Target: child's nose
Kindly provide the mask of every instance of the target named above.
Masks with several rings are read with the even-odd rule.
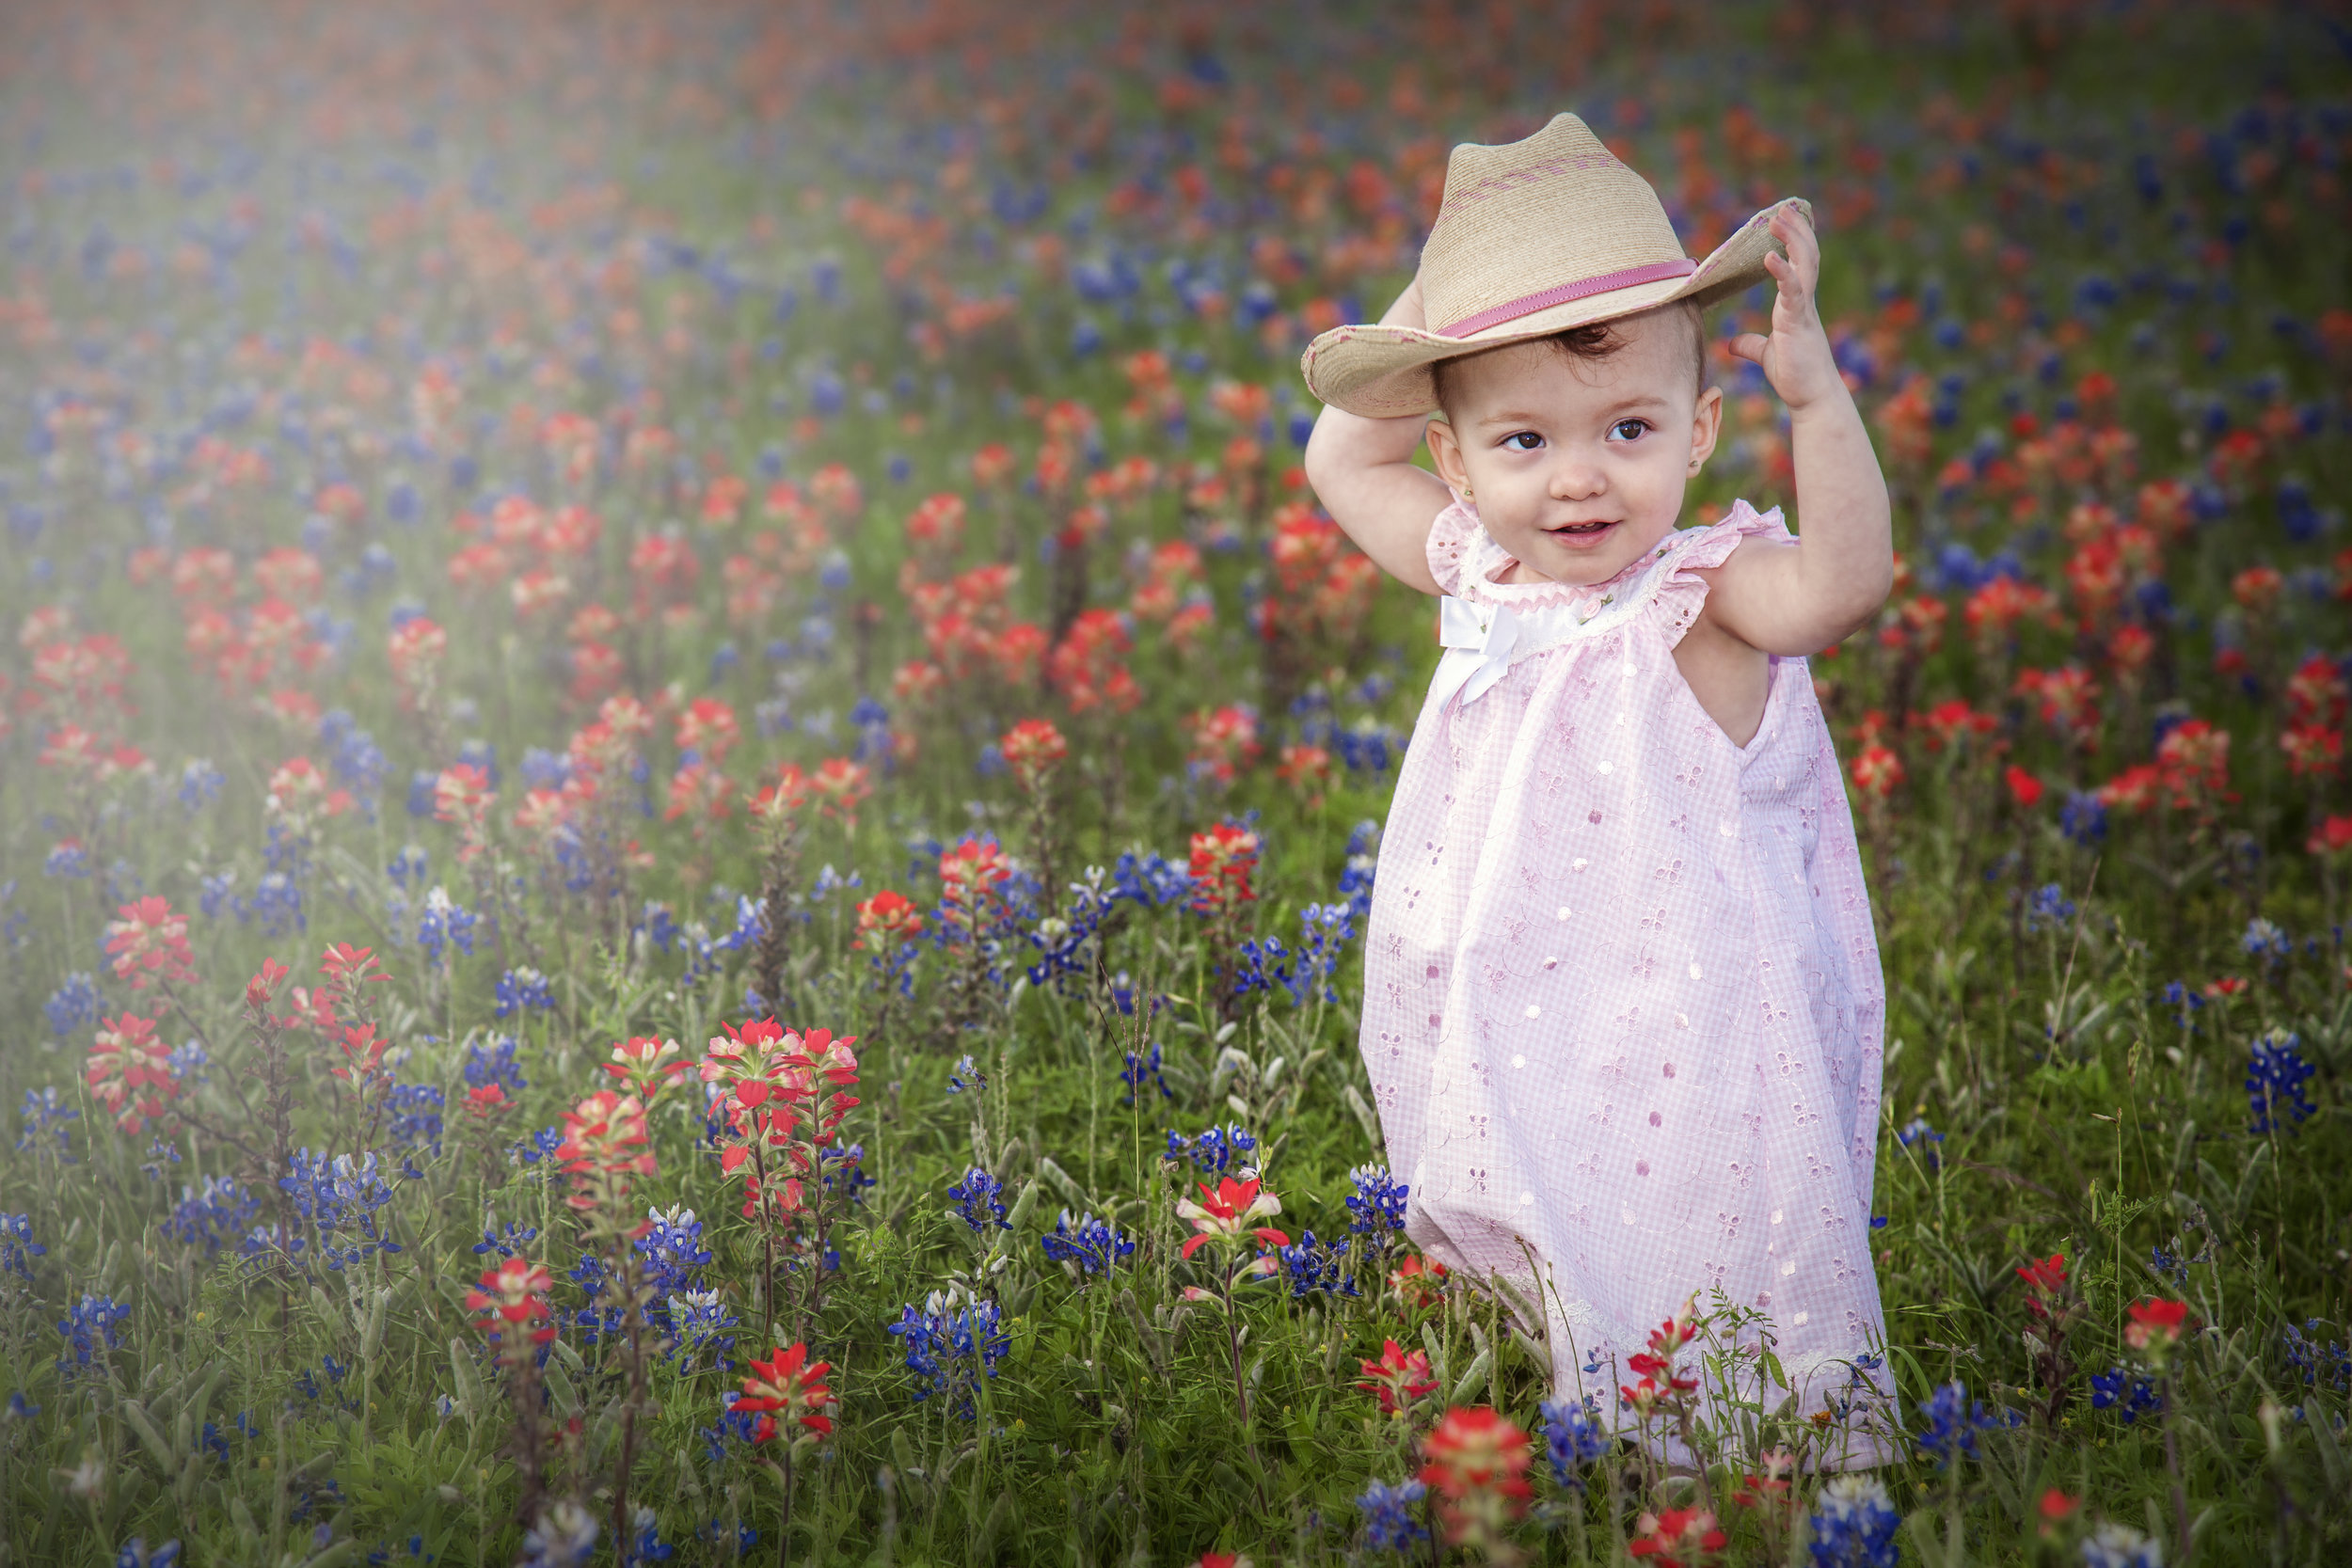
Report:
[[[1590,499],[1605,492],[1607,485],[1606,474],[1599,466],[1576,456],[1565,455],[1553,466],[1550,477],[1549,493],[1554,499],[1580,500]]]

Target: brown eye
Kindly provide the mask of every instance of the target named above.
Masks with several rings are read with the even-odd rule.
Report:
[[[1508,450],[1526,451],[1536,450],[1541,446],[1543,438],[1534,432],[1519,432],[1504,438],[1502,445]],[[1515,444],[1525,441],[1526,445]]]
[[[1647,422],[1640,419],[1629,418],[1615,422],[1611,429],[1611,437],[1627,441],[1636,440],[1649,430]]]

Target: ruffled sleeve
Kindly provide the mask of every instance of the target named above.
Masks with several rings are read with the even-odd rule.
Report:
[[[1478,518],[1457,495],[1452,504],[1438,515],[1431,527],[1425,546],[1427,562],[1438,586],[1447,594],[1460,595],[1465,573],[1475,555],[1477,543],[1484,531]]]
[[[1779,508],[1759,515],[1743,499],[1735,500],[1728,514],[1713,525],[1678,533],[1655,594],[1669,646],[1677,644],[1704,608],[1709,583],[1696,573],[1721,566],[1744,538],[1761,537],[1777,542],[1794,542]]]

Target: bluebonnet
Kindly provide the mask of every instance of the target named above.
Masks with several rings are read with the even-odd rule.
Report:
[[[568,753],[533,747],[526,749],[518,767],[518,773],[524,787],[532,790],[561,790],[573,777],[573,765]]]
[[[20,1117],[20,1136],[14,1148],[20,1151],[33,1148],[37,1158],[47,1152],[48,1136],[54,1133],[57,1156],[67,1164],[76,1163],[71,1153],[70,1129],[63,1124],[81,1117],[78,1109],[63,1102],[54,1085],[38,1089],[26,1088]]]
[[[322,1356],[321,1369],[326,1373],[328,1382],[326,1388],[322,1388],[314,1372],[306,1367],[295,1379],[295,1388],[309,1401],[316,1402],[331,1390],[339,1388],[351,1372],[353,1362],[338,1361],[330,1353]],[[357,1410],[357,1402],[348,1396],[336,1394],[333,1403],[345,1410]]]
[[[1336,903],[1328,905],[1309,904],[1301,911],[1301,938],[1293,973],[1285,981],[1295,1004],[1304,1005],[1315,998],[1318,990],[1325,1004],[1337,1004],[1339,994],[1331,982],[1343,961],[1344,946],[1357,935],[1350,904]]]
[[[533,968],[504,971],[497,984],[494,1018],[503,1019],[526,1008],[551,1010],[555,1005],[551,983],[542,973]]]
[[[739,1521],[733,1532],[734,1542],[730,1555],[739,1560],[748,1555],[750,1549],[757,1544],[759,1537],[755,1528]],[[727,1541],[729,1533],[720,1521],[714,1519],[707,1523],[697,1533],[698,1537],[715,1544],[723,1544]],[[720,1455],[713,1453],[713,1463],[717,1462]],[[705,1429],[707,1436],[714,1429]]]
[[[1053,1234],[1042,1238],[1041,1246],[1048,1259],[1073,1264],[1083,1275],[1109,1274],[1118,1261],[1135,1252],[1136,1240],[1118,1231],[1111,1224],[1088,1213],[1074,1223],[1065,1209],[1059,1215]]]
[[[516,1063],[518,1041],[512,1036],[499,1036],[486,1042],[468,1045],[468,1060],[463,1069],[464,1081],[471,1090],[497,1085],[503,1088],[510,1099],[529,1085]]]
[[[1233,982],[1233,994],[1237,997],[1291,986],[1291,971],[1283,961],[1289,955],[1279,938],[1269,937],[1244,940],[1238,946],[1236,971]]]
[[[2027,904],[2025,913],[2025,929],[2030,933],[2041,929],[2043,926],[2059,927],[2076,915],[2076,906],[2073,901],[2064,897],[2060,884],[2051,882],[2036,890]]]
[[[1186,867],[1148,850],[1131,850],[1121,854],[1111,868],[1112,895],[1154,910],[1189,899],[1192,882]]]
[[[1171,1129],[1167,1133],[1167,1159],[1172,1163],[1189,1162],[1197,1172],[1213,1176],[1224,1174],[1238,1156],[1247,1166],[1247,1158],[1258,1147],[1258,1138],[1232,1123],[1223,1128],[1213,1127],[1191,1138]]]
[[[1965,1385],[1956,1380],[1940,1386],[1919,1411],[1927,1425],[1917,1440],[1921,1450],[1937,1458],[1939,1467],[1947,1466],[1956,1458],[1979,1458],[1976,1436],[1979,1431],[2013,1425],[2020,1419],[2014,1413],[1990,1412],[1981,1400],[1970,1401]]]
[[[495,788],[501,784],[501,771],[497,761],[495,745],[483,737],[462,741],[457,750],[456,763],[481,768],[491,787]]]
[[[1388,1167],[1366,1164],[1351,1169],[1349,1178],[1353,1190],[1343,1200],[1351,1215],[1350,1230],[1366,1239],[1366,1250],[1384,1254],[1395,1245],[1404,1229],[1409,1186],[1395,1180]]]
[[[698,1359],[707,1354],[710,1365],[721,1370],[730,1369],[735,1336],[729,1331],[740,1326],[739,1319],[713,1290],[689,1290],[670,1296],[660,1304],[668,1337],[664,1352],[677,1355],[680,1370],[691,1370]]]
[[[1002,1180],[978,1166],[969,1167],[963,1178],[948,1189],[949,1196],[956,1201],[961,1218],[977,1234],[984,1234],[991,1228],[1009,1229],[1007,1206],[1001,1201]]]
[[[258,1198],[233,1180],[216,1177],[206,1177],[200,1190],[183,1185],[182,1201],[162,1223],[163,1233],[191,1247],[201,1247],[208,1258],[217,1254],[223,1244],[246,1233],[259,1209]]]
[[[567,1314],[557,1313],[559,1320],[575,1325],[581,1331],[583,1344],[591,1345],[620,1333],[628,1322],[625,1304],[599,1306],[613,1279],[601,1256],[594,1252],[584,1254],[565,1276],[580,1286],[588,1304]]]
[[[625,1545],[622,1568],[632,1568],[636,1564],[667,1560],[675,1555],[675,1547],[660,1539],[658,1514],[653,1509],[640,1506],[632,1510],[632,1534]]]
[[[258,920],[264,935],[276,937],[307,930],[307,911],[300,883],[286,871],[271,870],[259,879],[253,898],[239,903],[235,911],[241,923]]]
[[[25,1398],[22,1389],[11,1391],[6,1414],[11,1418],[28,1420],[39,1415],[41,1407],[30,1403]]]
[[[2292,956],[2295,944],[2292,938],[2281,928],[2267,919],[2258,917],[2250,919],[2241,937],[2241,945],[2247,954],[2253,957],[2268,957],[2275,960]]]
[[[949,1094],[961,1093],[967,1089],[985,1091],[988,1082],[986,1076],[976,1065],[973,1056],[968,1053],[959,1058],[951,1072],[948,1087]]]
[[[1148,1057],[1132,1051],[1126,1053],[1124,1065],[1121,1069],[1121,1079],[1128,1088],[1121,1102],[1132,1107],[1136,1102],[1136,1093],[1147,1080],[1153,1083],[1163,1099],[1173,1099],[1173,1092],[1167,1085],[1162,1069],[1162,1046],[1156,1041],[1151,1043]]]
[[[703,1269],[711,1262],[713,1254],[700,1243],[705,1225],[691,1209],[674,1205],[670,1210],[648,1209],[647,1213],[648,1230],[635,1241],[635,1248],[647,1266],[647,1281],[657,1300],[701,1286]]]
[[[1093,967],[1088,944],[1095,939],[1120,901],[1117,891],[1104,888],[1105,872],[1099,866],[1089,867],[1084,879],[1069,885],[1073,898],[1066,911],[1037,921],[1026,932],[1026,941],[1041,954],[1039,962],[1025,967],[1030,984],[1041,987],[1070,975],[1089,974]],[[1025,881],[1018,872],[1007,885],[1009,894]]]
[[[233,868],[215,874],[199,876],[199,910],[207,919],[217,919],[225,912],[236,914],[241,920],[245,918],[234,892],[237,875]]]
[[[1405,748],[1405,739],[1392,728],[1368,715],[1334,732],[1334,741],[1342,762],[1352,772],[1385,772]]]
[[[710,1463],[715,1465],[726,1463],[730,1441],[747,1449],[752,1445],[757,1418],[755,1413],[738,1411],[733,1407],[743,1395],[734,1390],[727,1390],[722,1394],[723,1410],[719,1421],[711,1427],[698,1429],[705,1442],[705,1452]]]
[[[1899,1130],[1897,1134],[1899,1144],[1906,1148],[1918,1145],[1930,1170],[1940,1168],[1940,1155],[1927,1145],[1943,1142],[1944,1134],[1934,1129],[1922,1117],[1915,1117]]]
[[[958,1414],[971,1419],[977,1414],[973,1397],[980,1380],[996,1376],[996,1365],[1009,1346],[1009,1336],[1001,1329],[999,1308],[993,1300],[966,1300],[954,1290],[930,1295],[922,1308],[903,1306],[899,1322],[886,1325],[886,1332],[901,1339],[905,1365],[917,1378],[915,1392],[918,1402],[940,1394]]]
[[[297,1213],[317,1230],[320,1253],[330,1270],[340,1270],[379,1251],[396,1253],[405,1249],[391,1238],[389,1222],[377,1218],[395,1191],[379,1171],[376,1154],[372,1150],[359,1162],[347,1153],[330,1158],[305,1148],[294,1156],[292,1172],[278,1183],[291,1197]],[[404,1166],[404,1177],[422,1174]]]
[[[2094,1409],[2119,1408],[2124,1424],[2132,1424],[2142,1415],[2161,1413],[2163,1400],[2151,1378],[2135,1369],[2119,1364],[2105,1372],[2091,1375],[2092,1394],[2091,1402]]]
[[[833,896],[847,892],[863,888],[862,876],[853,869],[847,878],[842,877],[831,863],[827,863],[821,867],[809,891],[809,897]]]
[[[373,821],[377,797],[389,768],[384,752],[369,733],[358,728],[348,711],[335,708],[321,718],[319,737],[329,750],[329,767],[335,778],[350,786],[354,795]]]
[[[2107,808],[2095,793],[2072,792],[2060,806],[2059,824],[2062,834],[2073,843],[2086,847],[2093,846],[2104,840],[2107,831]]]
[[[2278,1124],[2278,1114],[2283,1111],[2290,1125],[2307,1118],[2315,1109],[2305,1098],[2302,1085],[2316,1069],[2300,1056],[2300,1037],[2274,1028],[2265,1037],[2253,1042],[2245,1086],[2254,1120],[2249,1130],[2256,1134],[2270,1132]]]
[[[1376,870],[1376,854],[1381,827],[1375,822],[1366,818],[1356,825],[1348,840],[1345,862],[1337,885],[1337,892],[1345,898],[1352,918],[1359,923],[1368,919]]]
[[[598,1518],[580,1503],[564,1497],[543,1508],[534,1526],[524,1534],[521,1555],[516,1560],[517,1568],[586,1568],[594,1555],[601,1528]]]
[[[184,812],[193,816],[216,800],[225,782],[224,774],[207,759],[193,759],[183,767],[176,791],[177,798]]]
[[[1305,1231],[1297,1242],[1279,1249],[1279,1264],[1294,1301],[1317,1291],[1353,1298],[1359,1293],[1347,1264],[1348,1240],[1327,1243],[1319,1242],[1311,1230]]]
[[[1428,1537],[1428,1531],[1414,1516],[1426,1493],[1425,1485],[1418,1480],[1408,1479],[1393,1486],[1373,1481],[1355,1503],[1364,1516],[1366,1549],[1405,1553]]]
[[[149,1180],[161,1180],[165,1164],[181,1163],[181,1156],[174,1142],[167,1137],[158,1136],[151,1140],[147,1151],[148,1159],[142,1162],[139,1168]]]
[[[170,1052],[167,1058],[167,1069],[173,1079],[183,1084],[209,1082],[209,1076],[201,1070],[210,1065],[210,1058],[200,1040],[191,1038]]]
[[[105,1004],[89,973],[75,972],[68,974],[44,1005],[44,1012],[52,1034],[61,1038],[96,1024]]]
[[[1581,1471],[1586,1465],[1605,1456],[1614,1447],[1615,1435],[1596,1419],[1590,1402],[1545,1401],[1540,1406],[1546,1452],[1556,1481],[1562,1485],[1582,1489]]]
[[[203,1424],[195,1445],[195,1451],[208,1454],[215,1460],[225,1463],[230,1458],[230,1447],[226,1435],[221,1433],[216,1423],[207,1420]]]
[[[465,956],[472,956],[476,916],[455,902],[442,886],[437,885],[426,894],[415,938],[429,962],[439,965],[447,947],[453,944]]]
[[[2167,1005],[2178,1008],[2177,1022],[2185,1029],[2194,1028],[2190,1017],[2191,1012],[2202,1009],[2206,1005],[2206,998],[2198,990],[2188,987],[2178,979],[2167,984],[2161,994]]]
[[[2082,1561],[2085,1568],[2163,1568],[2161,1543],[2127,1527],[2110,1522],[2102,1524],[2082,1544]]]
[[[482,1242],[473,1244],[471,1250],[477,1257],[495,1251],[503,1259],[510,1259],[520,1255],[539,1233],[538,1227],[509,1222],[501,1231],[485,1227]]]
[[[47,1253],[45,1245],[34,1241],[28,1213],[9,1214],[0,1212],[0,1275],[14,1274],[28,1284],[31,1280],[31,1260]]]
[[[178,1539],[169,1540],[151,1549],[147,1546],[143,1537],[135,1536],[119,1550],[114,1560],[114,1568],[174,1568],[180,1560],[181,1544]]]
[[[865,1170],[863,1144],[827,1147],[819,1152],[821,1180],[828,1193],[840,1183],[853,1203],[863,1203],[862,1189],[877,1185],[877,1180]],[[828,1269],[838,1265],[829,1260]]]
[[[546,1162],[553,1169],[550,1158],[565,1140],[561,1125],[554,1125],[535,1131],[513,1147],[512,1154],[522,1166],[536,1167]]]
[[[132,1315],[130,1307],[108,1296],[85,1293],[56,1326],[66,1342],[66,1354],[56,1363],[61,1376],[70,1380],[78,1373],[89,1371],[95,1363],[103,1360],[103,1353],[120,1345],[120,1324]]]
[[[1896,1568],[1900,1557],[1896,1536],[1901,1519],[1882,1481],[1872,1475],[1836,1476],[1821,1489],[1810,1525],[1810,1551],[1814,1568]]]
[[[2352,1346],[2307,1337],[2319,1329],[2321,1319],[2308,1319],[2300,1331],[2291,1323],[2285,1325],[2280,1337],[2289,1365],[2297,1371],[2306,1386],[2315,1386],[2324,1375],[2329,1386],[2341,1392],[2352,1386]],[[5,1224],[0,1222],[0,1233],[5,1233]]]
[[[428,1147],[435,1157],[440,1155],[444,1123],[445,1092],[439,1086],[423,1085],[394,1085],[389,1098],[390,1137],[404,1148]]]
[[[66,879],[84,879],[91,874],[91,864],[87,852],[76,842],[69,840],[54,846],[43,861],[43,873],[45,877]]]

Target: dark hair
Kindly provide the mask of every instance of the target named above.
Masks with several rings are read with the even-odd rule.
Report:
[[[1630,341],[1615,323],[1603,322],[1573,327],[1536,341],[1550,345],[1565,357],[1581,361],[1600,361],[1615,356]],[[1708,385],[1703,314],[1695,302],[1686,300],[1653,309],[1675,316],[1686,327],[1697,391],[1702,397]],[[1451,415],[1449,372],[1464,360],[1479,356],[1471,354],[1432,363],[1431,372],[1436,398],[1439,407]]]

